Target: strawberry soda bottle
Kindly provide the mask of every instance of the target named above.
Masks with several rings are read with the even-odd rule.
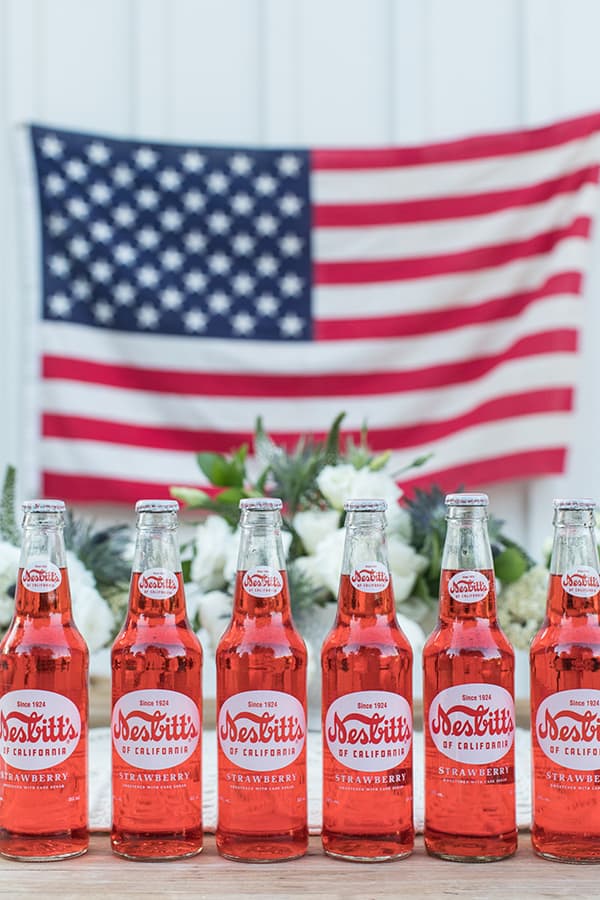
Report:
[[[13,859],[44,861],[79,856],[88,849],[88,810],[87,779],[88,649],[73,620],[63,532],[65,504],[60,500],[37,500],[24,503],[23,540],[16,588],[14,617],[0,646],[0,854]]]
[[[594,500],[554,500],[554,534],[546,617],[530,648],[531,673],[532,771],[532,842],[536,853],[544,857],[565,862],[600,862],[600,577],[594,526]]]
[[[487,496],[483,494],[453,494],[447,496],[447,534],[443,551],[438,622],[424,649],[425,811],[425,843],[429,854],[449,860],[479,862],[498,860],[513,855],[517,846],[514,759],[515,718],[514,707],[514,652],[497,622],[493,562],[487,530]]]
[[[306,852],[308,841],[306,763],[306,677],[307,653],[303,640],[293,625],[281,537],[281,500],[273,498],[241,500],[241,534],[232,619],[217,648],[218,819],[216,838],[218,851],[227,858],[250,862],[272,862],[299,857]]]
[[[322,840],[325,852],[329,855],[357,861],[382,861],[409,855],[414,845],[412,772],[412,650],[397,621],[385,539],[385,500],[346,500],[346,533],[336,621],[322,648],[323,827]]]
[[[192,856],[202,850],[201,761],[201,704],[202,648],[187,619],[182,573],[176,537],[178,503],[170,500],[141,500],[136,504],[137,532],[128,611],[125,623],[112,648],[112,787],[113,815],[111,843],[114,852],[129,859],[160,860]]]

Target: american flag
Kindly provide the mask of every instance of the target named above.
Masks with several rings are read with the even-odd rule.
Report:
[[[198,146],[124,140],[39,126],[30,127],[38,199],[42,296],[39,303],[38,470],[42,492],[74,501],[132,501],[141,496],[167,496],[169,484],[202,484],[194,453],[201,450],[225,452],[251,438],[257,415],[277,442],[290,446],[301,433],[324,434],[339,411],[346,410],[345,433],[356,437],[366,422],[373,450],[393,449],[401,465],[430,452],[427,465],[406,475],[405,487],[435,481],[448,488],[563,471],[577,376],[577,344],[582,315],[581,289],[599,180],[600,114],[540,128],[407,148],[317,150]]]

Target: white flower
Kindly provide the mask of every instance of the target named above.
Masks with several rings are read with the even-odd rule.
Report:
[[[114,619],[111,609],[97,590],[94,576],[72,551],[67,551],[67,564],[72,601],[73,617],[91,652],[95,651],[107,644],[111,637],[114,624]]]
[[[396,603],[400,603],[409,597],[417,577],[426,567],[428,562],[426,558],[416,553],[412,547],[392,534],[388,540],[388,556],[393,585],[395,599]]]
[[[312,561],[308,564],[304,564],[306,573],[316,587],[325,586],[333,596],[337,596],[341,571],[345,538],[345,529],[338,529],[330,533],[320,541],[315,554],[308,558]]]
[[[234,544],[234,535],[226,520],[219,516],[210,516],[196,528],[194,560],[192,561],[191,572],[192,579],[205,591],[225,586],[227,580],[224,574],[224,568]]]
[[[351,487],[357,472],[354,466],[350,464],[342,464],[334,466],[325,466],[317,476],[317,484],[321,492],[328,502],[334,509],[341,510],[343,509],[344,500],[351,496]]]
[[[215,649],[231,618],[232,606],[232,597],[224,592],[215,590],[195,596],[196,609],[199,614],[201,625],[209,635],[211,648]],[[186,585],[186,592],[189,590]]]
[[[342,510],[346,499],[384,499],[387,503],[387,510],[386,514],[389,531],[397,533],[409,542],[411,535],[411,525],[409,513],[398,504],[403,492],[392,477],[383,470],[374,471],[366,467],[358,469],[348,463],[335,466],[325,466],[317,477],[318,487],[330,505],[337,510]]]
[[[535,565],[527,571],[516,581],[506,586],[502,591],[498,599],[498,617],[502,628],[513,645],[518,649],[527,649],[532,639],[539,628],[545,613],[548,582],[548,571],[543,565]]]
[[[392,478],[382,470],[372,471],[367,466],[355,471],[355,476],[351,482],[349,498],[380,498],[386,500],[388,505],[388,516],[394,513],[403,492]]]
[[[419,668],[419,662],[426,638],[424,631],[418,623],[398,612],[397,617],[401,629],[411,645],[413,652],[413,663],[418,664],[414,667]]]
[[[293,520],[293,526],[308,553],[313,554],[317,552],[320,542],[328,535],[339,528],[339,513],[335,510],[306,510],[296,514]]]

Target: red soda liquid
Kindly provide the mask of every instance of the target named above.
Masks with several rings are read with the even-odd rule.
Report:
[[[531,681],[533,800],[532,842],[537,854],[567,862],[599,862],[600,858],[600,625],[598,613],[598,596],[591,603],[589,596],[582,598],[566,592],[562,585],[560,573],[550,575],[548,615],[530,648]]]
[[[428,852],[443,858],[461,861],[493,861],[513,854],[516,849],[514,746],[514,652],[495,619],[495,576],[492,570],[478,570],[490,584],[485,598],[474,602],[465,602],[451,598],[448,587],[451,577],[461,574],[457,571],[442,570],[440,591],[440,621],[426,643],[423,653],[424,681],[425,782],[425,841]]]
[[[277,594],[264,598],[251,595],[244,586],[247,572],[237,571],[233,618],[217,648],[218,820],[216,839],[218,851],[225,857],[251,862],[269,862],[299,857],[306,852],[308,843],[306,765],[306,648],[292,621],[286,572],[280,570],[281,588]]]
[[[112,765],[113,821],[111,841],[113,851],[122,856],[134,859],[166,859],[194,855],[202,850],[201,761],[201,700],[202,648],[186,617],[182,573],[175,573],[178,585],[176,593],[167,599],[150,599],[139,590],[141,572],[132,572],[128,617],[112,648]]]
[[[373,594],[353,587],[348,574],[342,574],[340,584],[339,611],[334,627],[325,640],[321,654],[323,677],[323,818],[322,841],[326,853],[352,860],[378,861],[409,855],[414,845],[412,773],[412,649],[397,623],[390,586]]]
[[[87,694],[88,652],[85,642],[71,618],[71,604],[67,569],[53,567],[61,575],[57,588],[43,593],[26,589],[22,582],[23,569],[18,570],[15,615],[0,645],[0,852],[6,857],[42,861],[82,855],[88,848],[87,742],[88,698]]]

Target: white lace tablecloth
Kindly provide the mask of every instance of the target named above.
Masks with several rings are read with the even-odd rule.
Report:
[[[97,728],[90,731],[90,827],[95,830],[109,830],[111,818],[110,783],[110,732],[108,728]],[[214,831],[216,827],[217,807],[217,760],[216,731],[204,731],[203,740],[203,823],[206,831]],[[531,815],[530,798],[530,731],[518,728],[516,733],[517,811],[517,822],[519,829],[529,828]],[[320,832],[322,791],[321,774],[321,736],[319,732],[309,732],[307,744],[308,780],[308,818],[310,831],[314,834]],[[423,732],[414,732],[414,753],[415,827],[420,833],[423,829],[424,792],[423,769]]]

